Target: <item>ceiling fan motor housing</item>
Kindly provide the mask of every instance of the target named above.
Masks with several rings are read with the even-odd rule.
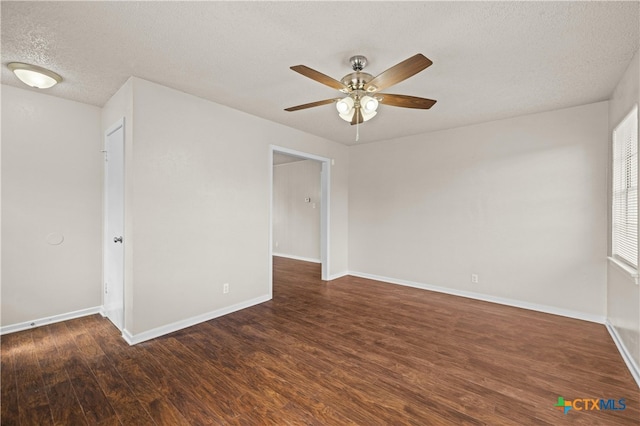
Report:
[[[373,75],[363,72],[358,71],[348,74],[342,78],[341,82],[349,88],[349,92],[360,90],[364,90],[364,86],[373,79]]]

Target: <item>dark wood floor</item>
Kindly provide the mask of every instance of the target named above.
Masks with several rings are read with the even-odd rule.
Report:
[[[1,425],[77,425],[88,424],[113,425],[201,425],[288,425],[489,424],[493,425],[558,424],[639,425],[639,391],[604,327],[586,322],[346,276],[330,283],[321,282],[318,265],[275,257],[274,264],[274,300],[131,348],[108,321],[97,315],[2,336]],[[566,415],[553,406],[560,395],[567,400],[582,398],[626,399],[625,411],[569,411]]]

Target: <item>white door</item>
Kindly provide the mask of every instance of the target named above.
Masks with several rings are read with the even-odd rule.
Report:
[[[124,250],[125,242],[123,238],[124,232],[124,118],[107,131],[105,138],[106,161],[105,172],[105,225],[104,248],[104,313],[121,332],[124,326]]]

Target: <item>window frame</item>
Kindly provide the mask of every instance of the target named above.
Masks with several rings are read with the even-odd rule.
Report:
[[[611,257],[627,269],[631,269],[637,277],[639,248],[638,239],[638,173],[639,169],[638,148],[638,105],[636,104],[624,117],[612,131],[612,158],[611,165],[612,169],[611,196]]]

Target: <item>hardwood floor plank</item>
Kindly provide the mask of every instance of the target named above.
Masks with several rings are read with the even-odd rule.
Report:
[[[93,335],[93,327],[94,323],[91,318],[80,318],[69,325],[75,343],[85,363],[95,378],[99,386],[119,420],[123,424],[150,425],[155,423],[134,394],[111,361],[105,354]]]
[[[20,349],[17,343],[17,334],[2,336],[0,343],[1,352],[0,363],[0,382],[1,386],[0,397],[0,424],[7,425],[19,425],[18,402],[17,386],[14,362],[15,353]]]
[[[156,424],[148,413],[140,403],[131,390],[126,382],[107,357],[103,355],[95,358],[87,363],[95,376],[97,381],[122,424],[151,425]]]
[[[158,361],[151,355],[137,357],[137,362],[148,377],[153,381],[154,385],[165,399],[171,402],[185,419],[191,423],[204,425],[213,424],[220,419],[214,416],[202,399],[202,395],[195,392],[189,380],[189,376],[184,376],[178,371],[168,362]]]
[[[329,282],[320,281],[320,265],[274,257],[274,300],[131,347],[107,319],[94,315],[2,337],[1,424],[204,425],[511,425],[639,425],[640,399],[638,389],[603,325],[349,276]],[[570,401],[582,398],[626,399],[626,410],[572,410],[566,415],[555,406],[559,395]]]
[[[87,420],[81,406],[76,396],[73,388],[69,380],[57,382],[46,389],[50,401],[53,420],[55,425],[87,425]]]
[[[64,360],[64,367],[77,399],[83,409],[88,424],[110,424],[117,420],[117,416],[91,370],[85,362],[83,349],[75,344],[75,337],[81,334],[80,330],[77,326],[78,321],[67,321],[69,322],[56,324],[56,330],[53,334],[58,351]]]
[[[356,405],[373,407],[368,411],[359,413],[359,423],[374,421],[367,416],[373,415],[377,419],[397,419],[399,413],[406,406],[405,402],[395,397],[394,390],[386,389],[378,383],[376,397],[371,401],[366,392],[361,392],[362,389],[370,389],[376,376],[375,371],[379,367],[368,362],[358,354],[347,351],[339,352],[336,346],[336,337],[328,337],[334,346],[332,353],[339,356],[340,362],[340,368],[335,368],[333,363],[322,363],[321,359],[331,359],[331,354],[322,351],[321,347],[326,345],[326,341],[313,349],[313,342],[304,343],[300,344],[289,338],[295,334],[295,329],[290,329],[269,341],[286,342],[280,357],[270,361],[267,354],[262,354],[262,360],[258,363],[265,365],[274,370],[274,374],[283,376],[282,366],[287,365],[290,373],[301,373],[302,382],[318,383],[323,387],[322,392],[328,390],[332,393],[354,400]],[[342,374],[343,370],[353,371],[358,369],[365,370],[367,374],[362,376],[346,375]],[[443,420],[442,416],[433,412],[428,416],[434,420]],[[343,410],[343,417],[356,414],[350,408],[350,414]],[[288,377],[287,382],[302,386],[295,383],[294,378]],[[272,332],[276,328],[266,327],[265,331]],[[295,347],[300,347],[301,351],[295,352]],[[313,353],[313,357],[308,357],[308,353]],[[248,331],[247,327],[243,327],[243,331]],[[304,339],[304,335],[296,337]],[[274,353],[274,357],[278,357],[278,353]],[[340,386],[332,386],[336,382]],[[245,363],[252,362],[245,359]],[[273,349],[270,347],[265,350]]]
[[[338,335],[327,336],[327,342],[323,342],[314,349],[315,360],[309,360],[312,364],[301,363],[295,367],[302,368],[306,376],[316,376],[319,381],[331,377],[330,383],[337,382],[343,386],[349,382],[346,392],[353,398],[359,394],[358,390],[371,388],[371,381],[363,381],[363,376],[356,376],[352,375],[336,377],[327,376],[326,372],[334,370],[333,364],[327,364],[317,371],[307,370],[305,365],[319,365],[318,358],[330,358],[331,354],[324,352],[322,348],[330,344],[332,353],[340,356],[340,368],[335,370],[336,375],[340,375],[343,370],[351,371],[360,369],[366,371],[367,376],[374,380],[379,377],[386,377],[394,373],[384,367],[375,363],[372,357],[364,352],[353,350],[353,340],[341,342]],[[376,400],[365,403],[361,400],[359,404],[377,407],[376,418],[386,418],[382,408],[388,406],[392,409],[391,413],[397,413],[406,405],[404,401],[398,400],[393,395],[398,391],[391,386],[384,386],[377,382],[378,391]],[[293,348],[299,345],[292,341],[287,341],[287,353],[292,355],[297,360],[304,357],[306,352],[312,348],[313,342],[301,345],[303,352],[294,353]],[[444,411],[441,418],[434,411],[430,414],[438,419],[452,416],[451,411],[445,411],[449,401],[441,400],[438,407]],[[288,336],[296,335],[295,324],[291,329],[287,329],[285,333],[279,334],[276,340],[280,341],[287,340]],[[343,392],[344,388],[333,389],[334,392]],[[367,346],[360,340],[358,347]],[[267,330],[272,330],[276,327],[266,327]],[[304,339],[305,335],[301,335],[297,338]],[[473,423],[469,418],[465,420]]]
[[[32,330],[28,330],[16,336],[15,344],[19,349],[19,356],[14,356],[14,369],[16,377],[17,391],[17,404],[20,424],[27,424],[50,425],[53,421],[45,388],[41,370],[37,360],[36,350],[32,336]]]
[[[37,352],[38,362],[41,370],[46,393],[49,401],[52,418],[55,425],[82,425],[87,423],[86,417],[72,387],[68,375],[64,366],[65,360],[61,358],[57,348],[54,336],[51,334],[52,326],[45,326],[33,330],[32,334]]]
[[[34,329],[32,332],[37,355],[37,359],[41,370],[44,383],[47,387],[53,386],[59,383],[68,381],[68,376],[64,367],[64,360],[59,354],[54,337],[51,333],[51,326],[45,326]]]
[[[259,394],[267,395],[274,408],[281,409],[289,401],[304,397],[304,404],[313,407],[322,406],[317,399],[308,397],[325,391],[317,377],[311,377],[300,374],[299,367],[305,363],[300,359],[295,365],[280,351],[276,350],[273,346],[262,345],[255,335],[239,332],[232,333],[227,327],[213,327],[206,333],[211,335],[217,344],[228,351],[240,341],[247,340],[256,342],[256,348],[253,352],[242,355],[237,353],[230,356],[243,358],[243,370],[238,372],[243,378],[247,387],[254,390]],[[243,331],[248,330],[244,326]]]
[[[189,423],[171,402],[167,400],[163,394],[159,392],[155,384],[143,371],[136,361],[131,359],[123,359],[115,363],[116,367],[121,373],[142,405],[150,415],[155,422],[160,425],[166,424],[177,425],[188,425]]]

